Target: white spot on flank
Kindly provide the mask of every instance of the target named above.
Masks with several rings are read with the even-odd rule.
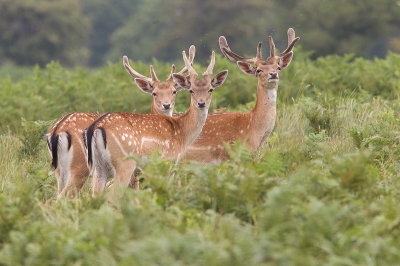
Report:
[[[145,143],[148,142],[154,142],[158,144],[160,144],[160,143],[159,139],[152,138],[142,137],[141,142],[141,149]]]
[[[130,140],[128,143],[128,144],[130,147],[132,143],[131,142]]]
[[[125,157],[128,153],[124,150],[124,149],[120,142],[119,142],[117,137],[116,137],[114,133],[112,133],[113,138],[114,138],[117,143],[117,144],[121,150]]]

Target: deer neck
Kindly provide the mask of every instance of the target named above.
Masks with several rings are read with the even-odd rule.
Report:
[[[197,138],[201,131],[206,121],[208,113],[208,108],[203,108],[201,109],[195,106],[197,104],[193,101],[191,101],[191,106],[185,114],[181,116],[173,117],[177,122],[179,126],[182,135],[184,139],[183,140],[187,147]]]
[[[268,136],[272,131],[275,125],[276,115],[276,106],[278,86],[278,80],[269,82],[266,79],[265,81],[260,78],[258,79],[257,94],[257,98],[255,106],[251,112],[251,127],[253,131],[251,135],[253,136],[250,145],[253,149],[257,149]]]

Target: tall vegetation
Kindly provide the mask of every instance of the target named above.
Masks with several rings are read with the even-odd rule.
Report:
[[[50,120],[57,119],[66,113],[79,111],[100,113],[114,111],[133,111],[141,113],[148,112],[152,101],[146,94],[140,93],[131,76],[127,74],[121,63],[111,63],[95,71],[91,71],[79,68],[72,70],[63,67],[54,62],[49,64],[43,69],[37,67],[24,79],[14,82],[10,78],[0,79],[0,132],[12,131],[18,134],[22,117],[29,121],[36,120]],[[400,90],[400,54],[389,53],[385,59],[377,59],[370,61],[353,55],[337,56],[328,56],[311,61],[308,54],[296,48],[294,59],[290,67],[282,73],[279,88],[280,102],[289,103],[300,95],[311,97],[318,97],[319,101],[306,113],[316,121],[316,127],[322,126],[329,131],[329,121],[323,121],[330,111],[334,115],[338,110],[329,110],[332,100],[341,95],[349,97],[353,95],[364,94],[386,98],[396,97]],[[217,90],[212,101],[211,112],[220,108],[228,108],[228,110],[243,110],[255,98],[256,86],[252,77],[245,75],[233,64],[226,59],[218,55],[215,72],[228,69],[231,74],[224,84],[228,89]],[[153,64],[159,78],[167,77],[171,68],[171,64],[154,60]],[[189,102],[189,95],[183,91],[177,94],[177,112],[185,112]],[[141,73],[149,73],[149,65],[139,62],[133,62],[133,67]],[[175,62],[178,67],[183,67],[183,60]],[[206,69],[202,65],[197,65],[197,69]]]
[[[390,53],[385,59],[370,61],[352,56],[330,56],[311,61],[306,53],[297,50],[291,66],[282,74],[278,97],[278,111],[276,127],[265,148],[254,155],[241,143],[237,143],[229,161],[216,165],[205,165],[195,162],[184,161],[177,165],[154,154],[138,164],[144,169],[141,192],[119,187],[116,196],[106,194],[96,198],[91,197],[88,183],[77,198],[56,200],[56,179],[49,172],[49,157],[43,137],[44,129],[66,111],[110,110],[115,109],[148,110],[151,100],[133,87],[133,82],[120,64],[111,64],[92,72],[80,69],[68,70],[55,63],[48,64],[44,70],[36,68],[32,74],[17,82],[7,79],[1,81],[2,132],[0,136],[0,265],[154,265],[158,264],[177,265],[397,265],[400,260],[399,242],[400,200],[400,99],[399,54]],[[223,69],[231,66],[228,81],[214,96],[215,108],[227,106],[229,110],[248,110],[254,102],[255,84],[246,80],[246,75],[235,70],[235,65],[219,57],[216,67]],[[170,65],[154,61],[158,76],[168,75]],[[187,92],[179,92],[178,108],[186,109]],[[149,67],[141,63],[131,63],[143,74]],[[224,86],[237,86],[228,90]]]

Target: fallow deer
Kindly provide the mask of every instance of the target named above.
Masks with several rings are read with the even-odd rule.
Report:
[[[292,59],[294,46],[300,37],[295,38],[295,34],[294,30],[290,28],[287,33],[288,35],[288,46],[286,50],[275,56],[275,45],[271,36],[269,37],[270,51],[270,55],[265,61],[262,57],[261,47],[262,43],[258,44],[256,57],[252,58],[244,58],[232,52],[229,47],[226,40],[222,35],[219,39],[219,44],[222,52],[231,62],[236,62],[238,66],[244,73],[255,76],[258,80],[257,91],[257,97],[255,107],[247,113],[239,112],[210,114],[207,118],[206,122],[200,135],[188,149],[186,153],[186,158],[207,163],[218,163],[229,158],[228,153],[223,144],[224,143],[231,145],[238,140],[245,140],[250,150],[254,152],[263,144],[272,131],[275,125],[276,115],[276,105],[279,77],[279,73],[289,65]]]
[[[203,74],[204,78],[199,78],[183,51],[183,59],[190,75],[186,77],[180,74],[173,74],[173,78],[177,84],[191,92],[191,105],[185,114],[173,117],[169,117],[151,114],[115,113],[110,113],[103,115],[90,125],[86,132],[86,138],[88,158],[88,166],[92,170],[93,182],[93,195],[103,191],[108,178],[114,178],[115,181],[127,186],[131,183],[131,179],[136,166],[135,160],[124,160],[124,157],[130,154],[135,154],[139,156],[147,156],[158,150],[163,158],[176,158],[178,162],[184,155],[187,148],[198,136],[206,120],[212,96],[212,91],[223,84],[228,74],[227,69],[211,77],[215,63],[215,55],[212,51],[211,62]]]
[[[54,170],[57,179],[58,187],[58,198],[63,197],[67,192],[73,197],[83,187],[89,176],[89,170],[87,166],[86,152],[82,134],[83,130],[90,126],[93,122],[101,116],[100,114],[88,113],[72,113],[64,116],[55,123],[46,135],[48,149],[52,158],[51,165]],[[137,85],[143,92],[151,94],[153,98],[150,113],[168,116],[172,116],[175,103],[176,93],[182,89],[179,85],[175,84],[172,75],[175,71],[175,66],[173,65],[169,76],[165,82],[160,82],[155,73],[153,66],[150,66],[151,79],[137,72],[131,67],[127,56],[123,56],[123,64],[127,72],[134,78]],[[193,63],[194,51],[192,47],[189,56],[189,62]],[[177,73],[183,74],[187,72],[186,65],[182,70]]]

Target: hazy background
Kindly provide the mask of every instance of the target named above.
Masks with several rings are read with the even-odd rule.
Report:
[[[257,42],[262,41],[267,45],[268,35],[273,35],[278,49],[284,49],[287,44],[286,30],[290,27],[294,28],[297,36],[302,37],[299,43],[304,51],[313,51],[312,58],[326,55],[351,53],[367,58],[384,57],[389,49],[400,53],[400,2],[395,0],[248,0],[191,0],[61,0],[0,0],[0,66],[19,66],[44,65],[53,60],[58,60],[64,67],[96,67],[104,65],[107,61],[118,62],[125,55],[135,61],[149,62],[153,59],[175,63],[181,60],[181,50],[187,50],[192,43],[197,47],[196,61],[202,63],[208,61],[212,49],[219,52],[218,37],[222,35],[226,36],[231,49],[240,54],[255,56]],[[268,52],[268,47],[264,46],[264,53]]]

